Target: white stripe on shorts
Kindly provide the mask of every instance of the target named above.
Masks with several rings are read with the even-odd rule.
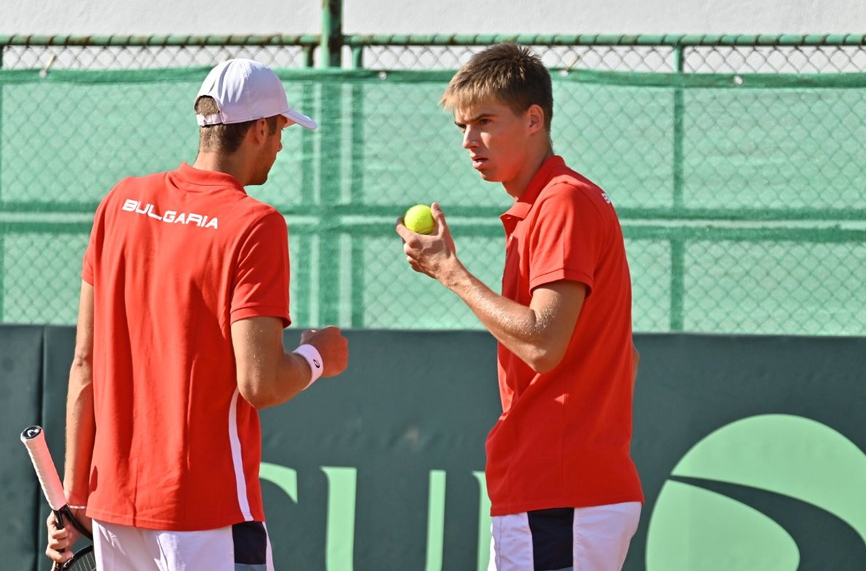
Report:
[[[555,571],[621,571],[631,539],[636,532],[642,505],[638,502],[623,503],[574,509],[571,538],[566,534],[565,539],[572,542],[572,567],[560,567]],[[535,557],[532,532],[529,522],[529,514],[523,513],[492,517],[491,551],[488,571],[537,571],[534,565]]]
[[[210,530],[182,532],[152,530],[101,522],[93,520],[94,550],[98,571],[274,571],[273,558],[270,541],[256,534],[257,541],[265,541],[265,561],[257,564],[241,563],[236,562],[244,548],[242,534],[236,533],[231,526]],[[238,526],[248,526],[252,524],[245,523]]]

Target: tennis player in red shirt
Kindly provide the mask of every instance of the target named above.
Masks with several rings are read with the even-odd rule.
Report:
[[[273,569],[258,476],[262,456],[258,409],[289,401],[320,377],[341,374],[348,362],[347,341],[336,327],[303,332],[301,345],[289,355],[283,351],[282,330],[290,324],[288,232],[284,218],[276,209],[247,195],[245,186],[264,184],[280,150],[282,128],[295,124],[315,130],[316,122],[289,107],[282,82],[268,67],[251,60],[235,59],[217,65],[205,79],[194,103],[201,136],[195,164],[181,164],[177,170],[120,181],[99,205],[84,260],[75,353],[69,380],[64,489],[75,516],[92,526],[97,564],[101,571]],[[48,557],[64,562],[77,535],[71,526],[58,531],[49,517]]]
[[[459,296],[498,340],[498,375],[503,412],[488,436],[486,475],[493,516],[490,569],[500,571],[552,570],[617,571],[622,568],[631,538],[637,527],[643,499],[639,478],[629,453],[632,427],[632,395],[638,359],[631,337],[631,284],[621,228],[611,200],[599,187],[571,169],[553,152],[550,134],[553,105],[551,77],[539,58],[525,47],[503,43],[475,55],[452,79],[441,101],[453,114],[473,167],[485,181],[499,182],[515,202],[501,217],[506,237],[506,253],[501,295],[492,291],[460,263],[443,211],[434,203],[435,230],[428,236],[413,233],[400,222],[397,227],[410,267],[436,279]]]

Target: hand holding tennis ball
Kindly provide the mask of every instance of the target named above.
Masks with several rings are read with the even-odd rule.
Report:
[[[456,248],[443,211],[435,201],[431,206],[417,205],[409,209],[398,222],[396,231],[403,241],[403,249],[408,263],[413,270],[427,275],[443,283],[447,287],[460,272],[462,265],[457,258]]]
[[[420,204],[411,207],[406,212],[403,218],[403,224],[410,230],[419,234],[428,235],[434,231],[435,223],[430,206]]]

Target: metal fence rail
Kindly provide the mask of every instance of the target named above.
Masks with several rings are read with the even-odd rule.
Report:
[[[569,36],[565,35],[399,36],[344,36],[330,15],[320,36],[0,37],[0,322],[71,323],[74,319],[78,265],[95,203],[119,176],[150,170],[139,156],[120,156],[92,148],[109,129],[83,121],[60,140],[55,131],[39,130],[46,106],[64,108],[58,85],[98,84],[83,104],[129,82],[137,86],[131,98],[147,106],[146,85],[156,77],[178,87],[227,57],[252,57],[281,70],[293,100],[314,111],[328,129],[291,135],[287,144],[291,164],[283,169],[283,158],[263,197],[283,210],[292,228],[293,310],[297,326],[336,322],[345,326],[383,328],[472,328],[478,324],[450,294],[409,276],[385,254],[393,243],[392,221],[408,204],[435,198],[445,203],[471,266],[495,287],[501,266],[498,189],[473,180],[435,102],[451,72],[487,45],[507,40],[533,46],[554,73],[557,109],[553,136],[557,151],[609,191],[623,221],[635,287],[635,329],[642,331],[678,331],[866,335],[866,136],[866,36]],[[161,145],[143,150],[153,164],[172,166],[195,130],[166,109],[172,127],[113,127],[125,136],[142,138],[142,129]],[[128,108],[116,103],[87,109],[92,121]],[[381,159],[398,148],[406,164]],[[291,189],[290,197],[273,191],[275,184]],[[407,322],[406,312],[421,314]]]
[[[331,39],[332,48],[328,47],[328,35],[162,36],[0,36],[0,55],[3,69],[120,69],[210,66],[230,57],[249,57],[275,67],[325,67],[331,50],[341,55],[337,62],[352,69],[455,69],[467,61],[472,54],[492,44],[511,41],[533,46],[550,68],[623,71],[704,73],[846,73],[866,71],[866,35],[637,35],[633,36],[494,34],[490,35],[340,35]]]

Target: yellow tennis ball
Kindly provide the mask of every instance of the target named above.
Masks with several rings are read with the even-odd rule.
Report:
[[[415,205],[407,210],[403,220],[406,227],[414,232],[427,235],[433,232],[435,224],[430,207],[426,205]]]

